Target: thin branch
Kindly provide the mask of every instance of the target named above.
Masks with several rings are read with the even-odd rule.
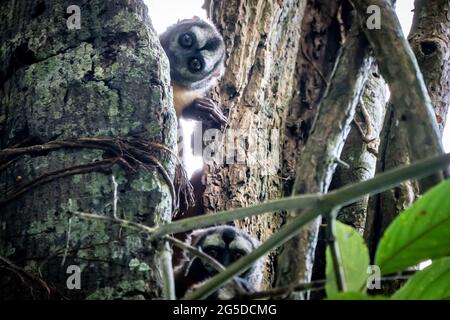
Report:
[[[94,172],[104,170],[108,170],[120,159],[116,158],[112,158],[94,162],[70,167],[45,173],[34,179],[26,183],[21,186],[15,191],[4,198],[0,200],[0,207],[5,205],[17,198],[23,194],[35,188],[44,184],[60,178],[69,176]]]
[[[168,234],[178,233],[209,226],[216,224],[220,224],[261,214],[283,210],[302,209],[316,207],[333,207],[339,205],[344,206],[357,201],[369,194],[374,194],[379,193],[397,185],[406,180],[415,179],[429,175],[437,171],[447,168],[450,164],[450,154],[447,154],[423,160],[409,166],[400,167],[383,173],[378,175],[372,179],[357,183],[332,191],[327,194],[311,194],[295,196],[270,201],[249,207],[234,209],[230,211],[224,211],[213,214],[183,219],[151,229],[153,238],[158,238]]]
[[[21,275],[22,274],[39,284],[40,286],[44,288],[48,296],[52,295],[51,294],[51,290],[48,284],[41,278],[27,271],[21,267],[17,265],[8,259],[2,256],[0,256],[0,262],[8,266],[8,269],[16,273],[21,278],[24,283],[23,278]]]
[[[330,249],[332,263],[333,265],[333,269],[336,281],[337,288],[339,292],[343,292],[347,291],[346,280],[340,253],[339,245],[336,241],[336,218],[339,211],[341,207],[334,207],[328,215],[328,219],[326,228],[327,232],[327,239],[328,245]]]
[[[306,283],[302,283],[295,285],[291,286],[279,287],[263,291],[256,292],[239,295],[238,299],[245,300],[272,299],[275,298],[282,298],[288,295],[293,292],[300,292],[321,290],[325,288],[326,280],[317,280]],[[413,275],[415,271],[408,274],[402,274],[394,276],[381,277],[379,281],[405,280],[407,280]]]
[[[369,41],[379,65],[381,73],[388,83],[391,90],[391,100],[396,109],[399,121],[399,133],[409,141],[411,155],[413,160],[417,160],[444,153],[436,120],[431,101],[415,56],[403,34],[400,23],[390,2],[386,0],[350,0],[358,14],[366,36]],[[373,30],[366,28],[367,8],[374,5],[380,8],[382,28]],[[421,182],[423,193],[429,188],[443,180],[443,173],[437,173]]]
[[[225,267],[214,258],[206,254],[200,250],[192,246],[173,237],[165,236],[164,239],[170,242],[175,246],[185,251],[189,252],[193,255],[199,258],[204,262],[219,272],[224,271]],[[233,278],[233,284],[238,293],[243,295],[247,293],[240,282]]]
[[[337,59],[326,90],[320,102],[312,128],[305,146],[300,154],[296,164],[295,173],[295,179],[292,190],[292,194],[301,194],[319,192],[327,192],[334,172],[349,132],[351,128],[351,124],[373,60],[370,55],[368,44],[358,25],[354,22],[345,43]],[[303,229],[296,240],[286,243],[278,257],[277,266],[276,282],[277,286],[285,286],[293,283],[310,281],[315,249],[319,232],[320,219],[317,219]],[[303,213],[298,210],[285,218],[289,224],[292,217]]]
[[[8,148],[0,150],[0,169],[4,169],[13,162],[16,158],[27,154],[34,156],[64,148],[79,148],[100,149],[106,151],[115,155],[116,162],[121,165],[127,170],[135,171],[137,165],[144,168],[155,167],[162,176],[170,189],[173,209],[175,212],[178,208],[178,202],[177,195],[172,179],[165,168],[155,155],[156,151],[162,150],[173,156],[181,168],[179,178],[179,187],[182,189],[186,196],[188,206],[192,205],[192,188],[189,182],[186,174],[177,155],[167,147],[161,144],[137,137],[131,138],[83,138],[64,140],[56,140],[43,144],[24,147],[18,147]],[[5,204],[33,188],[39,185],[49,182],[54,179],[70,175],[95,171],[94,168],[87,169],[91,164],[76,166],[45,174],[31,181],[10,196],[5,199],[0,199],[0,205]],[[97,165],[103,162],[98,160]],[[103,161],[109,161],[109,159]]]
[[[163,282],[163,298],[167,300],[176,300],[175,293],[175,289],[174,276],[172,264],[172,251],[167,241],[163,241],[161,248],[161,258],[160,258],[162,274]]]
[[[262,291],[240,295],[239,295],[238,299],[246,300],[267,299],[267,298],[271,299],[281,297],[288,295],[293,292],[312,291],[324,289],[325,280],[319,280],[317,281],[312,281],[308,283],[302,283],[295,285],[275,288],[264,291]]]
[[[70,245],[71,233],[72,219],[73,218],[69,217],[68,222],[68,226],[66,234],[66,243],[64,251],[63,256],[61,263],[61,267],[63,267],[65,263],[68,253]]]
[[[144,225],[142,224],[136,223],[128,220],[111,218],[112,217],[88,213],[77,211],[75,212],[70,212],[73,214],[81,218],[104,221],[109,222],[114,224],[118,224],[124,227],[138,231],[141,231],[146,233],[151,234],[153,233],[155,229]]]
[[[118,194],[117,189],[118,191],[118,185],[115,178],[114,174],[111,175],[113,186],[113,217],[117,219],[118,218],[117,213]]]
[[[183,250],[183,251],[187,251],[201,259],[201,260],[212,267],[217,271],[220,272],[226,269],[225,268],[225,267],[216,260],[203,252],[192,246],[173,237],[167,236],[164,239],[171,242],[173,245]]]
[[[325,196],[320,205],[306,211],[303,214],[284,226],[256,249],[248,255],[243,257],[228,267],[225,271],[220,273],[209,280],[202,286],[188,295],[185,299],[203,299],[212,293],[224,283],[246,270],[256,261],[270,251],[280,246],[297,234],[301,228],[321,214],[329,211],[334,207],[340,205],[344,206],[358,200],[367,194],[372,194],[381,192],[390,188],[400,183],[405,180],[422,177],[431,174],[437,170],[441,170],[448,167],[450,162],[450,154],[444,155],[425,160],[412,165],[391,170],[380,175],[370,180],[342,188]]]
[[[320,215],[328,212],[337,206],[344,206],[357,201],[368,194],[374,194],[382,192],[406,180],[420,178],[446,168],[450,165],[450,154],[443,155],[420,161],[414,164],[394,169],[383,173],[372,179],[344,187],[324,195],[311,195],[291,197],[251,207],[238,209],[213,215],[184,219],[156,228],[152,228],[125,220],[83,213],[75,213],[81,217],[109,221],[115,223],[120,223],[122,226],[146,232],[153,238],[161,238],[168,234],[192,230],[218,223],[223,223],[234,220],[238,211],[240,218],[268,212],[274,207],[282,209],[286,203],[295,208],[296,200],[303,208],[307,202],[311,208],[284,226],[271,237],[252,252],[233,263],[227,269],[208,280],[204,285],[187,295],[185,299],[200,299],[208,296],[226,282],[248,269],[254,262],[265,255],[270,251],[280,246],[297,234],[301,228]]]

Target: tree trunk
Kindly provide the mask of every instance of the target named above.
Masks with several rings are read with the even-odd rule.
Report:
[[[370,179],[375,176],[377,157],[379,152],[380,136],[383,124],[385,113],[387,89],[385,82],[379,73],[378,68],[374,66],[366,84],[364,92],[359,103],[352,127],[343,150],[341,159],[348,167],[342,166],[338,166],[335,175],[333,176],[332,189]],[[338,215],[338,220],[354,227],[362,234],[364,234],[369,196],[362,200],[341,209]]]
[[[225,74],[219,86],[220,101],[224,109],[229,112],[229,125],[226,131],[228,157],[224,157],[224,163],[215,163],[207,167],[204,201],[207,210],[212,211],[252,205],[270,199],[280,198],[283,194],[283,180],[281,176],[281,144],[283,140],[286,113],[295,90],[294,81],[299,45],[301,24],[305,1],[301,0],[289,0],[282,3],[274,0],[266,1],[233,0],[233,1],[212,1],[205,6],[211,9],[210,15],[224,37],[228,54]],[[265,241],[278,229],[284,220],[280,214],[267,214],[235,223]],[[272,285],[274,274],[274,255],[268,258],[264,281],[266,287]]]
[[[215,211],[237,207],[242,207],[291,194],[295,175],[296,159],[308,136],[313,116],[325,89],[327,76],[331,73],[340,44],[341,28],[338,15],[341,1],[284,1],[281,6],[279,1],[241,1],[228,2],[216,1],[207,1],[205,7],[210,10],[210,15],[224,37],[229,55],[225,75],[218,89],[219,99],[224,109],[229,112],[230,124],[225,133],[230,134],[234,128],[240,137],[245,137],[241,157],[235,160],[248,159],[244,162],[208,165],[206,172],[204,202],[207,211]],[[285,222],[285,215],[281,213],[271,213],[235,223],[265,241]],[[267,260],[264,285],[268,287],[274,284],[276,273],[276,253],[272,253]]]
[[[437,124],[442,135],[449,106],[450,89],[449,74],[450,63],[449,59],[450,47],[450,23],[448,16],[450,8],[447,0],[431,1],[424,1],[416,0],[412,27],[408,39],[419,65],[433,105]],[[410,206],[420,193],[419,187],[415,181],[407,182],[389,191],[371,198],[365,237],[369,244],[373,254],[380,237],[386,228],[400,212]],[[388,108],[382,136],[377,172],[385,171],[410,162],[410,157],[408,146],[398,133],[399,114],[395,112],[395,105],[390,104]]]
[[[20,151],[13,157],[1,155],[0,186],[2,190],[0,221],[0,253],[5,264],[0,277],[1,298],[59,298],[132,299],[161,297],[160,248],[138,234],[104,222],[81,219],[76,213],[84,212],[120,217],[152,226],[171,220],[174,201],[171,186],[175,162],[159,144],[174,150],[176,124],[169,84],[168,63],[150,23],[145,5],[140,1],[88,1],[80,5],[81,28],[69,29],[66,21],[72,20],[77,11],[65,11],[72,4],[68,1],[2,1],[0,5],[0,90],[1,146],[4,150]],[[71,264],[81,268],[81,288],[70,290]],[[46,151],[35,151],[51,147]]]
[[[339,55],[328,84],[327,89],[319,105],[309,138],[298,159],[297,170],[292,194],[319,193],[327,193],[335,168],[340,161],[341,153],[348,135],[355,111],[366,82],[372,61],[369,55],[368,45],[357,23],[353,22],[353,25]],[[321,217],[320,216],[299,231],[299,235],[285,244],[278,261],[279,269],[277,280],[278,285],[287,286],[291,283],[307,282],[311,280],[312,273]],[[304,214],[307,210],[296,210],[287,215],[287,223],[293,221],[300,215]],[[302,297],[295,294],[293,297]]]
[[[374,65],[369,76],[365,86],[364,92],[358,105],[356,114],[353,120],[352,126],[341,154],[341,159],[345,165],[338,166],[334,175],[330,189],[337,189],[343,186],[367,180],[375,176],[377,157],[379,151],[380,135],[382,128],[385,113],[387,89],[385,82],[379,73],[376,65]],[[363,235],[364,234],[367,217],[369,195],[355,203],[342,208],[338,214],[338,220],[355,228]],[[325,256],[325,251],[327,243],[326,234],[326,227],[327,222],[326,218],[322,218],[322,227],[319,232],[318,240],[315,255],[312,280],[321,280],[325,278],[325,269],[326,265]],[[311,292],[311,299],[321,299],[325,297],[325,290]]]

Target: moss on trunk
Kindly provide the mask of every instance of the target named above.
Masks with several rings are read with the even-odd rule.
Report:
[[[0,5],[0,117],[2,121],[1,148],[45,143],[50,141],[84,137],[135,137],[160,143],[174,149],[176,121],[169,88],[168,63],[150,23],[145,5],[140,1],[80,1],[81,29],[69,30],[66,24],[68,1],[27,1],[2,1]],[[127,173],[119,163],[105,170],[60,178],[33,189],[3,206],[0,215],[0,254],[27,272],[41,277],[51,289],[50,297],[119,299],[160,297],[161,291],[161,277],[157,244],[150,243],[140,235],[103,222],[82,220],[69,214],[75,210],[113,216],[114,177],[117,184],[118,203],[117,210],[118,216],[151,226],[170,221],[172,211],[172,201],[169,186],[158,170],[139,167],[134,171]],[[104,150],[81,149],[61,149],[44,154],[19,157],[0,172],[1,197],[12,193],[22,185],[46,173],[107,158],[108,154]],[[21,282],[16,272],[3,271],[0,282],[2,298],[27,298],[48,297],[45,289],[34,281]],[[81,267],[81,290],[69,290],[65,283],[69,276],[66,272],[69,264]],[[171,176],[174,172],[174,160],[157,151],[151,150]]]

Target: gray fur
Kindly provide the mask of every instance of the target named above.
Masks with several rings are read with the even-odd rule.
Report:
[[[165,32],[160,35],[160,41],[165,52],[169,59],[171,71],[171,78],[177,85],[194,90],[202,89],[207,90],[215,83],[215,79],[219,78],[222,74],[224,69],[225,47],[222,37],[212,23],[198,18],[181,20],[176,24],[169,27]],[[187,33],[193,36],[194,42],[191,48],[183,48],[179,43],[179,37]],[[189,62],[195,58],[201,60],[203,65],[202,71],[197,72],[192,72],[189,68]],[[206,46],[210,42],[210,47]]]
[[[223,250],[228,254],[232,253],[231,249],[236,248],[242,250],[246,255],[250,253],[259,246],[259,241],[245,231],[232,226],[217,226],[193,231],[187,238],[186,243],[205,252],[206,248],[211,245],[217,246]],[[196,275],[196,271],[191,268],[196,262],[197,267],[207,273],[204,278],[194,282],[193,285],[187,288],[187,292],[191,291],[207,280],[215,273],[209,266],[205,264],[198,258],[187,253],[185,253],[184,261],[177,267],[175,272],[179,277],[183,274],[187,277]],[[260,258],[250,268],[238,276],[240,280],[244,283],[246,288],[250,291],[257,291],[261,285],[264,263],[264,259]],[[231,285],[226,285],[216,291],[212,298],[221,299],[230,299],[234,290]],[[225,268],[234,261],[224,262]],[[223,257],[219,256],[215,259],[221,262]]]

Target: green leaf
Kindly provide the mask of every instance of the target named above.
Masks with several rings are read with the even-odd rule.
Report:
[[[367,271],[369,264],[369,257],[368,250],[361,235],[353,228],[338,221],[336,221],[336,240],[339,248],[347,291],[360,292],[358,293],[365,292],[366,288],[366,284],[368,276]],[[326,254],[326,286],[325,286],[328,297],[332,297],[338,293],[331,255],[329,247],[327,245]]]
[[[380,267],[382,274],[388,274],[404,270],[407,267],[412,266],[424,260],[439,258],[450,254],[450,179],[433,188],[420,198],[408,209],[399,215],[387,229],[378,247],[375,260],[376,264]]]
[[[327,300],[388,300],[389,298],[390,297],[380,296],[382,295],[375,296],[371,296],[357,292],[341,292],[343,293],[336,294],[331,297],[332,298],[327,298]]]
[[[405,285],[392,296],[392,299],[403,300],[446,300],[450,299],[450,257],[448,257],[432,261],[432,265],[417,273],[408,280]]]

